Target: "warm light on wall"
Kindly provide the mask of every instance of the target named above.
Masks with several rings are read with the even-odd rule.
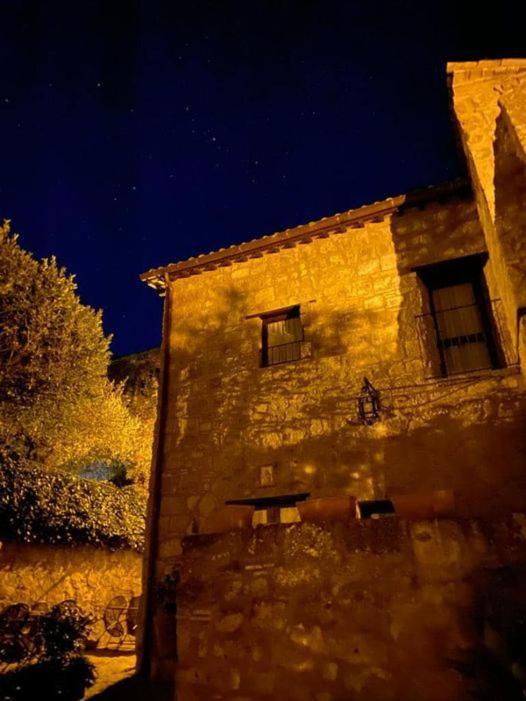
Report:
[[[380,400],[379,393],[370,382],[367,377],[364,377],[363,383],[360,394],[358,398],[358,412],[360,420],[364,425],[371,425],[379,419]]]

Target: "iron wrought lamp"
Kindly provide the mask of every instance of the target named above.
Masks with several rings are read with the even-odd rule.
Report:
[[[358,412],[360,421],[365,425],[371,425],[381,418],[379,414],[380,406],[380,396],[378,391],[366,377],[364,377],[363,383],[360,394],[358,397]]]

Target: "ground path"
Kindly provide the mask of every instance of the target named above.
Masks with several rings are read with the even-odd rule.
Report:
[[[165,687],[155,687],[135,676],[135,669],[136,657],[134,653],[102,650],[98,652],[93,652],[87,655],[90,660],[96,667],[97,679],[94,686],[89,689],[84,699],[91,699],[91,701],[146,701],[173,701],[173,695]]]
[[[127,651],[125,652],[102,650],[92,652],[87,655],[88,659],[95,665],[97,677],[94,685],[88,691],[85,697],[87,699],[94,697],[104,691],[109,687],[124,679],[131,677],[135,673],[136,656],[134,652]]]

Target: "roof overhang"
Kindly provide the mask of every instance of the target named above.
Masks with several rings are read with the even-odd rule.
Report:
[[[426,188],[361,207],[259,238],[175,263],[149,270],[141,275],[140,279],[154,289],[162,293],[169,281],[196,275],[277,252],[281,250],[309,243],[316,239],[344,233],[351,229],[363,228],[367,222],[380,222],[386,217],[410,207],[421,207],[432,201],[440,201],[455,197],[471,195],[471,186],[468,180],[460,179],[437,186]]]

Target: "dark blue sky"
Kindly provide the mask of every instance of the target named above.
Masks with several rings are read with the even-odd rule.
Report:
[[[76,276],[82,300],[104,310],[105,330],[114,334],[113,350],[116,355],[144,349],[159,344],[161,300],[137,278],[146,269],[294,225],[456,176],[461,172],[450,118],[445,71],[445,61],[526,55],[524,2],[502,1],[495,10],[484,9],[482,2],[434,2],[314,1],[172,2],[103,0],[71,2],[0,0],[0,217],[11,218],[24,246],[40,257],[52,254]]]

